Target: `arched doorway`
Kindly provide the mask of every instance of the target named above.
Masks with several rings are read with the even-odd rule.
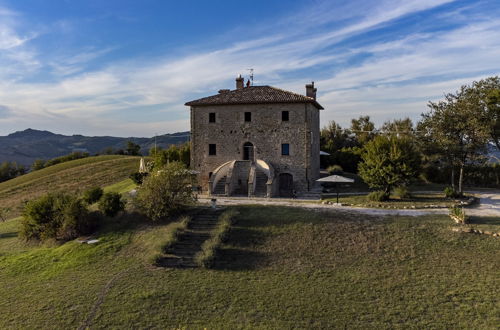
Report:
[[[287,173],[281,173],[279,176],[279,193],[280,197],[293,197],[293,177],[291,174]]]
[[[254,160],[254,147],[252,143],[248,142],[245,142],[243,146],[243,160]]]

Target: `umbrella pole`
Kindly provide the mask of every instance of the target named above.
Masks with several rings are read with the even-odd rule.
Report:
[[[336,190],[337,194],[337,205],[339,202],[339,194],[338,187],[338,183],[335,183]]]

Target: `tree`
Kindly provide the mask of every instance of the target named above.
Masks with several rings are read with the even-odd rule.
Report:
[[[422,120],[418,123],[418,128],[420,140],[432,153],[439,154],[441,159],[451,166],[451,180],[453,189],[456,191],[455,184],[455,167],[459,168],[458,194],[463,194],[464,169],[466,165],[476,163],[481,160],[481,156],[485,153],[488,140],[491,135],[491,127],[485,124],[485,118],[483,114],[480,95],[471,91],[468,86],[462,86],[458,92],[454,93],[446,94],[444,100],[437,102],[429,102],[430,112],[422,114]]]
[[[357,168],[360,158],[357,148],[357,142],[348,130],[341,129],[341,126],[334,121],[330,121],[328,125],[323,128],[320,133],[320,149],[330,154],[330,156],[321,157],[322,167],[327,167],[330,165],[338,165],[348,172],[357,172]]]
[[[398,136],[403,136],[401,135],[409,136],[413,136],[415,131],[413,126],[413,122],[409,117],[402,119],[397,119],[390,121],[386,121],[381,127],[380,131],[386,134],[392,134]]]
[[[26,170],[24,166],[20,165],[15,162],[4,162],[0,164],[0,182],[6,181],[14,178],[20,175],[21,175],[25,174]]]
[[[45,167],[45,160],[41,159],[36,159],[31,166],[32,171],[34,171],[42,169]]]
[[[195,202],[192,190],[192,175],[185,165],[179,162],[170,162],[170,163],[148,176],[144,181],[142,186],[138,188],[136,203],[139,209],[143,211],[152,221],[157,221],[181,210]]]
[[[471,86],[465,86],[464,93],[468,94],[468,98],[478,103],[472,107],[479,112],[475,114],[480,117],[482,120],[489,133],[490,140],[495,144],[498,150],[500,150],[500,77],[496,76],[497,77],[491,77],[473,82]]]
[[[140,155],[140,149],[141,149],[140,145],[137,144],[131,141],[127,141],[126,147],[126,151],[128,155],[131,155],[135,156]]]
[[[365,145],[362,155],[362,161],[359,166],[359,174],[370,187],[383,190],[385,196],[389,197],[392,188],[403,185],[407,185],[410,181],[418,175],[420,167],[420,155],[413,141],[406,137],[397,138],[396,136],[386,135],[379,135]]]
[[[185,167],[189,167],[190,161],[190,147],[189,143],[186,143],[182,145],[172,145],[167,149],[156,148],[156,155],[153,149],[150,149],[150,155],[154,155],[154,164],[155,168],[160,168],[166,165],[171,162],[181,162],[187,166]]]
[[[371,140],[375,137],[375,124],[371,121],[369,116],[361,116],[357,119],[351,119],[351,126],[350,130],[355,136],[356,140],[361,147],[366,143]]]

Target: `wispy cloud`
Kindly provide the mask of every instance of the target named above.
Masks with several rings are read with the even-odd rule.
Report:
[[[192,98],[212,93],[221,88],[233,88],[233,77],[252,66],[256,71],[257,84],[273,84],[302,93],[304,81],[318,75],[319,101],[328,109],[321,114],[323,122],[333,119],[346,123],[350,118],[369,113],[378,123],[390,117],[416,116],[425,109],[426,101],[484,74],[490,74],[498,69],[496,58],[500,51],[499,23],[486,15],[480,20],[461,24],[454,29],[437,34],[427,30],[413,30],[402,37],[390,37],[373,41],[367,38],[361,47],[348,43],[351,39],[362,38],[365,34],[387,26],[399,19],[453,2],[449,0],[414,0],[373,2],[363,7],[364,2],[346,2],[340,6],[326,1],[304,13],[292,28],[288,28],[289,17],[275,23],[253,39],[237,40],[223,48],[207,51],[189,52],[175,58],[170,56],[124,60],[110,64],[99,70],[89,71],[86,65],[110,52],[115,48],[89,48],[71,52],[43,62],[26,45],[30,41],[9,24],[9,35],[24,41],[15,48],[19,63],[32,63],[31,68],[48,68],[52,75],[50,82],[22,82],[15,78],[0,81],[0,105],[9,109],[9,117],[0,118],[0,124],[17,125],[21,122],[44,123],[45,127],[53,127],[55,122],[75,132],[84,127],[86,132],[128,135],[132,132],[139,135],[151,135],[158,132],[188,130],[188,117],[184,102]],[[130,113],[141,112],[148,117],[148,107],[162,108],[148,122],[134,123],[127,119]],[[7,56],[0,49],[0,66],[7,61]],[[13,73],[0,70],[0,77],[7,77]],[[336,12],[349,13],[342,15],[331,14]],[[454,15],[454,24],[459,23]]]

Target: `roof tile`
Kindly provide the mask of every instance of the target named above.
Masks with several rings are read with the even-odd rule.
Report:
[[[294,93],[270,86],[251,86],[241,89],[227,91],[211,96],[202,98],[185,103],[186,106],[197,106],[220,105],[245,104],[285,103],[311,103],[320,109],[324,108],[313,98],[299,94]]]

